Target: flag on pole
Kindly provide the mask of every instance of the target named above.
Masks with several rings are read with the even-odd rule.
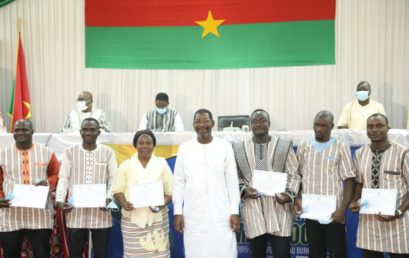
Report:
[[[85,0],[85,11],[86,67],[103,68],[181,69],[206,69],[317,65],[328,64],[335,64],[335,16],[336,0],[175,0],[119,0],[113,1]]]
[[[31,109],[26,70],[25,60],[22,42],[20,33],[19,31],[18,41],[17,60],[16,65],[15,78],[11,97],[11,101],[9,111],[9,115],[11,116],[10,127],[11,134],[14,130],[14,124],[17,120],[22,119],[31,119]]]

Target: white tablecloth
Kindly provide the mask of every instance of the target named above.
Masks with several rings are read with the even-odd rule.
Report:
[[[63,150],[68,146],[81,143],[81,137],[79,133],[73,134],[51,133],[34,133],[34,142],[42,143],[53,149],[56,153],[58,157],[61,157]],[[332,130],[332,136],[348,144],[352,147],[358,147],[370,142],[366,134],[366,130],[350,130],[345,129],[341,130]],[[181,133],[173,132],[171,133],[155,133],[157,140],[157,145],[171,146],[178,145],[196,136],[196,132],[183,132]],[[132,144],[134,133],[104,133],[99,136],[98,141],[99,143],[108,144]],[[293,131],[270,131],[270,134],[288,139],[292,139],[295,147],[307,138],[313,136],[313,130],[295,130]],[[401,129],[393,129],[389,130],[389,140],[403,145],[409,148],[409,130]],[[214,131],[213,134],[216,136],[231,142],[240,140],[251,137],[251,133],[239,132],[218,132]],[[13,134],[0,134],[0,148],[3,148],[14,143]]]

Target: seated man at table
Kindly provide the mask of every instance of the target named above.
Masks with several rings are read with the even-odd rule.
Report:
[[[375,113],[380,113],[385,115],[385,111],[382,104],[370,99],[369,97],[371,93],[371,86],[367,81],[362,81],[357,85],[356,96],[357,99],[350,102],[345,106],[338,121],[337,126],[338,129],[366,129],[366,119],[371,115]]]
[[[13,192],[16,185],[26,185],[49,186],[51,191],[55,190],[58,178],[58,174],[60,166],[55,154],[52,150],[41,144],[37,143],[33,143],[32,138],[34,132],[30,121],[26,120],[17,120],[14,125],[14,134],[15,144],[0,151],[0,241],[3,248],[4,258],[13,258],[20,257],[23,239],[26,235],[32,245],[34,257],[50,257],[50,244],[49,240],[54,225],[53,218],[54,211],[51,199],[49,198],[46,204],[45,208],[10,207]]]
[[[307,219],[305,220],[309,251],[309,258],[318,258],[327,257],[327,251],[330,258],[347,258],[346,245],[345,216],[346,209],[353,196],[354,184],[354,180],[356,176],[356,171],[352,160],[349,146],[331,137],[331,132],[334,126],[333,121],[333,114],[328,111],[319,111],[315,117],[313,127],[315,136],[308,139],[299,145],[297,156],[299,163],[299,173],[302,178],[302,183],[297,197],[295,203],[294,208],[297,213],[302,213],[302,194],[308,194],[334,196],[336,197],[336,210],[331,214],[330,221],[321,221],[313,219]]]
[[[409,154],[408,149],[398,144],[390,142],[388,138],[388,119],[385,115],[377,113],[370,116],[367,120],[367,135],[371,143],[362,147],[356,151],[355,162],[357,173],[357,185],[353,199],[350,205],[351,211],[358,212],[361,208],[361,204],[360,200],[363,188],[378,189],[397,189],[396,208],[394,216],[378,214],[360,214],[359,219],[356,246],[362,249],[362,254],[363,258],[383,258],[386,251],[389,255],[389,258],[409,258],[409,214],[407,211],[409,207]]]
[[[81,130],[82,144],[69,147],[64,150],[56,193],[56,204],[66,213],[66,225],[68,229],[69,251],[71,257],[81,257],[85,244],[88,239],[88,232],[92,231],[92,242],[96,257],[101,258],[107,257],[109,237],[112,224],[111,212],[105,208],[105,205],[99,208],[79,208],[73,207],[77,200],[72,200],[73,192],[76,185],[85,185],[94,186],[97,184],[104,184],[106,191],[106,205],[112,200],[111,193],[111,188],[115,171],[117,167],[115,154],[113,150],[106,146],[97,144],[96,140],[100,133],[98,121],[93,118],[87,118],[82,121]],[[69,192],[68,204],[65,203],[67,192]]]
[[[155,132],[174,132],[172,131],[180,132],[184,132],[184,127],[182,119],[179,113],[174,110],[168,108],[169,102],[169,96],[165,93],[158,93],[155,98],[155,102],[156,108],[144,114],[139,127],[138,130],[149,130]]]
[[[101,109],[97,108],[93,110],[93,97],[90,91],[84,91],[79,94],[77,101],[77,107],[68,114],[65,120],[63,127],[61,131],[65,133],[73,132],[77,132],[80,130],[80,126],[83,120],[90,117],[96,119],[99,124],[101,129],[105,132],[111,132],[111,123],[107,120],[106,113]]]
[[[270,243],[272,251],[274,257],[285,258],[290,258],[290,250],[291,234],[293,222],[293,217],[291,205],[297,192],[299,185],[298,164],[291,141],[269,135],[270,121],[270,116],[265,110],[257,109],[250,115],[250,122],[251,130],[253,134],[253,138],[234,144],[233,147],[240,181],[241,197],[241,211],[245,234],[250,241],[250,246],[252,254],[252,258],[266,258],[267,244]],[[286,191],[273,196],[262,195],[254,184],[253,186],[253,181],[256,170],[266,174],[269,171],[281,172],[287,174],[287,181],[284,187]]]

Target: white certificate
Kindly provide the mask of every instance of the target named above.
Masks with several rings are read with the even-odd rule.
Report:
[[[11,201],[11,206],[16,207],[39,208],[44,209],[46,205],[48,197],[49,190],[49,186],[37,186],[31,185],[15,184],[13,192],[13,197]]]
[[[360,214],[378,214],[394,216],[395,214],[397,198],[397,189],[381,189],[363,188],[362,191],[360,205]]]
[[[72,198],[73,206],[77,208],[91,208],[106,207],[106,194],[107,188],[106,184],[83,184],[81,185],[73,185]]]
[[[163,185],[162,181],[158,181],[151,183],[137,184],[129,185],[129,200],[133,205],[134,208],[140,208],[152,206],[159,206],[164,205],[164,194]]]
[[[256,189],[257,191],[262,193],[267,196],[274,196],[276,193],[280,193],[285,192],[287,181],[287,175],[286,173],[266,171],[258,170],[254,170],[254,172],[252,178],[252,187]]]
[[[301,214],[301,218],[316,220],[326,222],[330,222],[332,213],[336,210],[336,195],[324,195],[306,194],[302,194],[302,205],[303,213]]]

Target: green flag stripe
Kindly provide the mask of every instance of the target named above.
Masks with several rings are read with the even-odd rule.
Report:
[[[10,102],[8,114],[11,118],[12,117],[14,109],[14,101],[15,85],[15,80],[13,80],[12,92]]]
[[[294,66],[328,64],[335,64],[335,49],[334,20],[268,23],[237,25],[222,25],[218,27],[220,38],[210,34],[202,40],[201,35],[203,30],[200,26],[176,27],[86,27],[86,66],[98,68],[192,69],[234,68],[284,66]]]
[[[16,0],[0,0],[0,7],[6,6],[7,5],[15,1]]]

